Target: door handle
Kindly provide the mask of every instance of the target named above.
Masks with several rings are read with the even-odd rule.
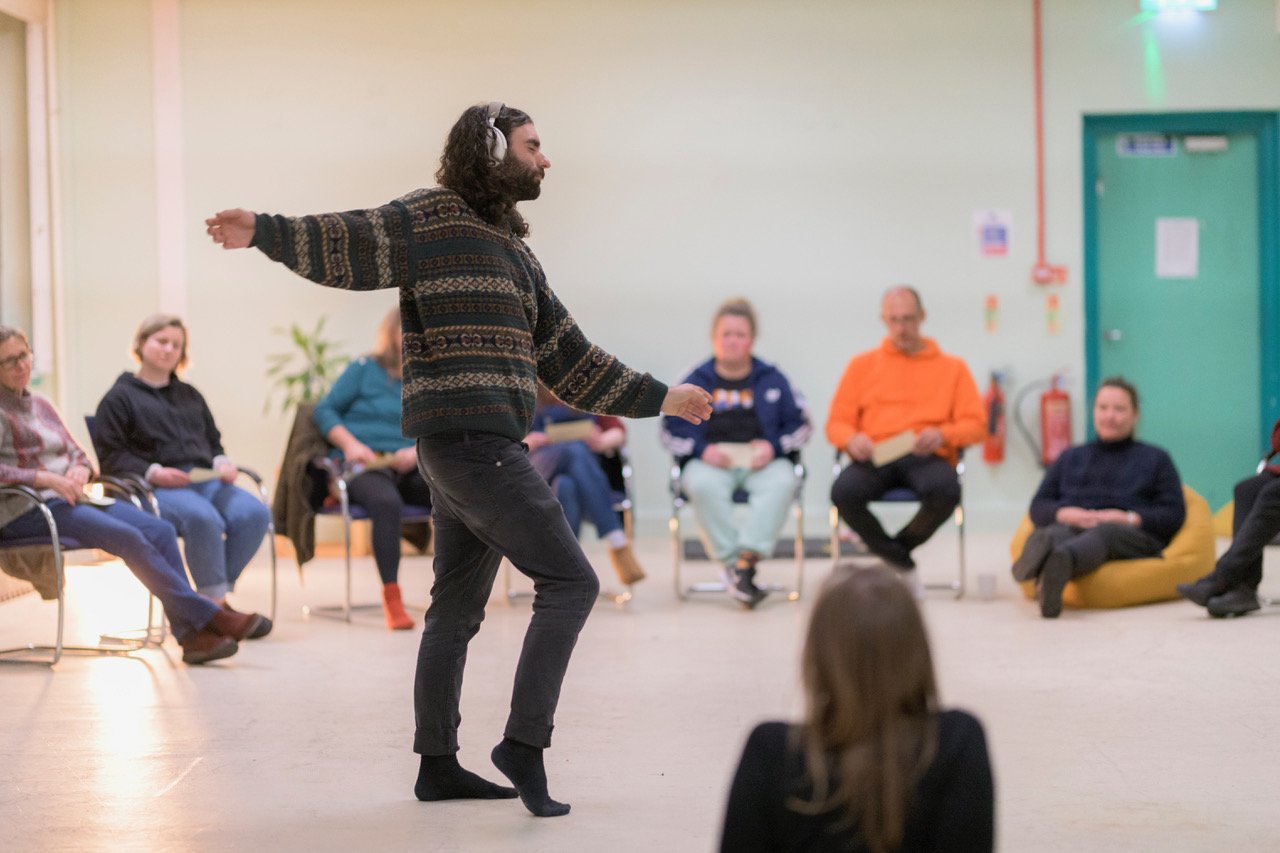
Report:
[[[1104,331],[1103,335],[1104,339],[1110,342],[1118,342],[1122,340],[1123,336],[1122,330],[1116,328],[1112,328]]]

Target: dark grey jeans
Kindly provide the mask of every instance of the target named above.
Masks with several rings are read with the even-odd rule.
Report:
[[[515,674],[510,713],[504,735],[539,749],[549,746],[561,685],[579,633],[598,595],[599,583],[547,482],[531,467],[523,444],[495,434],[470,432],[417,440],[418,465],[432,492],[435,533],[434,582],[421,640],[415,682],[415,752],[426,755],[447,755],[458,751],[459,702],[469,640],[478,632],[502,556],[534,581],[533,612]]]
[[[1260,585],[1263,574],[1263,549],[1280,531],[1280,477],[1267,471],[1237,483],[1234,489],[1233,539],[1230,547],[1219,559],[1210,577],[1217,577],[1228,588],[1244,585],[1255,590]]]
[[[1051,553],[1056,550],[1066,551],[1070,557],[1073,578],[1088,574],[1110,560],[1125,560],[1159,556],[1163,549],[1162,544],[1149,534],[1139,528],[1128,525],[1108,523],[1085,529],[1055,522],[1045,527],[1037,527],[1030,536],[1013,568],[1014,577],[1020,581],[1037,577]]]

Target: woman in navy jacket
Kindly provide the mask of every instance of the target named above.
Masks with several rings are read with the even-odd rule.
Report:
[[[811,429],[805,404],[779,369],[751,355],[756,333],[755,311],[747,300],[739,298],[724,302],[714,316],[712,330],[713,357],[695,368],[681,380],[705,388],[713,395],[713,416],[697,426],[670,416],[663,420],[662,442],[682,466],[682,484],[714,559],[722,563],[727,593],[750,609],[768,594],[754,584],[757,561],[772,553],[775,541],[785,519],[796,482],[791,457],[808,441]],[[748,512],[741,523],[735,520],[732,495],[740,489],[749,494]]]

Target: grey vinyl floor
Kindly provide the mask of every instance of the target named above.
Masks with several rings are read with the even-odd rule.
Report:
[[[424,804],[414,801],[411,687],[418,632],[388,632],[378,611],[357,615],[351,624],[303,616],[302,604],[332,602],[341,595],[341,561],[325,558],[308,565],[303,588],[292,561],[280,562],[280,608],[274,633],[216,666],[184,667],[174,643],[123,658],[67,657],[55,668],[0,665],[0,851],[328,851],[708,851],[716,848],[726,789],[747,731],[761,719],[794,716],[801,707],[796,663],[809,600],[771,599],[749,614],[718,595],[679,602],[673,594],[668,543],[658,537],[641,540],[637,551],[650,574],[625,608],[602,599],[581,637],[562,696],[553,746],[546,754],[552,794],[574,806],[566,818],[534,819],[516,801]],[[986,726],[996,774],[999,848],[1007,851],[1280,850],[1280,607],[1232,621],[1215,621],[1183,601],[1120,611],[1068,611],[1057,621],[1043,621],[1007,578],[1006,535],[978,534],[969,538],[969,573],[998,576],[995,600],[932,595],[924,604],[945,703],[974,711]],[[461,761],[495,779],[487,752],[501,737],[514,665],[531,611],[527,597],[510,602],[496,591],[484,626],[472,644],[464,692]],[[70,641],[142,622],[144,595],[122,566],[72,568]],[[52,631],[52,608],[30,595],[0,605],[0,647]],[[402,567],[403,586],[419,617],[429,589],[430,559],[410,557]],[[233,598],[241,607],[266,608],[269,571],[260,555]],[[955,570],[954,538],[925,546],[921,570],[934,579]],[[356,564],[357,598],[374,601],[378,586],[370,558]],[[806,580],[811,591],[831,567],[811,560]],[[1269,588],[1280,593],[1276,554],[1268,554]],[[789,565],[773,562],[766,572],[789,581]]]

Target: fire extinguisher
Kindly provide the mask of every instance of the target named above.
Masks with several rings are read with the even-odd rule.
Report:
[[[1000,372],[992,372],[990,384],[984,398],[984,404],[987,414],[987,431],[983,446],[983,460],[988,463],[998,463],[1004,460],[1006,429],[1005,397],[1001,388],[1002,378]]]
[[[1060,454],[1072,445],[1070,398],[1066,391],[1060,389],[1061,375],[1056,373],[1052,378],[1049,389],[1040,396],[1040,435],[1041,461],[1046,467],[1054,462]]]

